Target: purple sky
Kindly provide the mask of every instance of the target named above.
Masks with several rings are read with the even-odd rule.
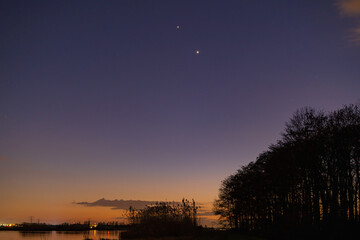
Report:
[[[0,1],[0,191],[0,221],[23,221],[32,215],[45,219],[75,219],[62,209],[86,208],[70,203],[85,201],[92,202],[104,197],[109,199],[158,200],[180,200],[185,197],[204,202],[214,200],[222,180],[243,165],[255,160],[257,155],[278,139],[285,123],[298,108],[308,106],[323,110],[334,110],[345,104],[360,103],[360,37],[354,33],[359,28],[360,4],[358,0],[342,1],[257,1],[50,1]]]

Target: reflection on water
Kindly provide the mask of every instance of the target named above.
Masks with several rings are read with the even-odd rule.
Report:
[[[51,232],[47,231],[39,231],[35,232],[27,231],[23,231],[19,232],[23,240],[24,239],[29,239],[27,238],[38,239],[45,240],[50,239],[49,237],[51,236]],[[0,235],[1,236],[1,233]],[[1,237],[0,238],[1,240]]]
[[[26,237],[39,237],[37,236],[43,237],[49,235],[51,235],[51,232],[47,231],[21,231],[19,232],[21,236],[25,238]]]
[[[33,232],[27,231],[26,232],[22,231],[0,231],[0,239],[3,240],[61,240],[119,240],[121,231],[102,231],[92,230],[90,231],[37,231]]]

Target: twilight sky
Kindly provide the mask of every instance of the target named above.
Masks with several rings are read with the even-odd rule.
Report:
[[[122,203],[131,201],[180,200],[183,196],[205,203],[214,201],[222,180],[242,166],[256,159],[257,155],[278,139],[285,123],[298,108],[308,106],[327,111],[340,108],[343,104],[360,103],[360,0],[275,1],[261,0],[213,1],[32,1],[2,0],[0,6],[0,223],[30,221],[30,215],[41,221],[56,222],[92,219],[113,221],[122,211],[108,206],[99,207],[89,204],[95,202]]]

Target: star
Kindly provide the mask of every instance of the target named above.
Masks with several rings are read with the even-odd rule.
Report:
[[[198,54],[201,52],[198,50],[196,50],[195,53]]]
[[[180,29],[180,26],[178,25],[175,27],[178,29]]]

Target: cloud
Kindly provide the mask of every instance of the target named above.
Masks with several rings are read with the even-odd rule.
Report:
[[[360,44],[360,0],[339,0],[337,5],[342,16],[350,17],[357,21],[357,27],[353,28],[350,32],[350,34],[347,38],[352,42],[356,44]]]
[[[156,203],[151,201],[133,200],[121,200],[123,199],[117,200],[118,199],[112,200],[108,200],[104,198],[103,198],[93,202],[74,202],[74,204],[82,205],[88,207],[94,207],[99,206],[106,207],[110,207],[115,210],[117,209],[128,210],[130,206],[131,206],[137,209],[143,208],[147,205],[150,205]]]
[[[352,32],[351,36],[349,36],[350,41],[360,44],[360,26],[358,26],[358,27],[352,30]]]
[[[110,207],[113,209],[119,209],[128,210],[130,206],[134,207],[135,209],[139,209],[143,208],[148,205],[152,205],[156,203],[157,202],[162,202],[160,201],[154,201],[134,200],[122,200],[124,199],[117,200],[119,199],[112,200],[108,200],[104,198],[102,198],[98,200],[93,202],[85,202],[87,201],[81,202],[73,202],[74,204],[81,205],[88,207],[94,207],[99,206],[106,207]],[[209,204],[207,203],[196,203],[197,205],[198,206],[202,209],[203,206],[207,206]],[[180,202],[172,202],[170,203],[180,204]]]
[[[102,198],[98,200],[93,202],[73,202],[73,204],[81,205],[87,207],[109,207],[115,210],[128,210],[130,206],[135,207],[133,208],[139,209],[143,208],[148,205],[152,205],[160,201],[154,201],[132,200],[121,200],[123,199],[117,200],[118,199],[113,200],[109,200]],[[199,220],[203,225],[214,226],[218,226],[217,220],[218,216],[214,214],[211,210],[212,203],[201,202],[203,203],[196,203],[199,207],[198,214]],[[127,217],[122,216],[114,218],[116,220],[127,221]],[[176,204],[181,204],[181,202],[173,202]]]
[[[346,15],[344,16],[356,17],[360,16],[360,0],[340,0],[338,4],[341,14]]]

